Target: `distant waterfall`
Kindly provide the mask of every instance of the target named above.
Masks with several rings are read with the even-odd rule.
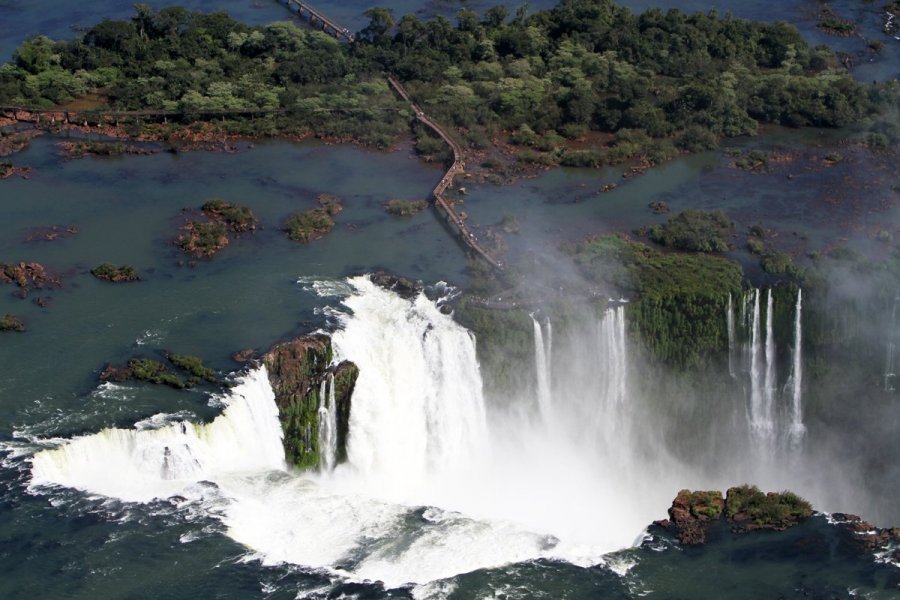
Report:
[[[341,316],[341,328],[332,337],[336,360],[351,360],[361,369],[353,394],[348,437],[348,462],[363,478],[377,480],[379,488],[396,496],[419,489],[426,477],[465,469],[476,460],[487,441],[487,426],[481,379],[473,336],[423,295],[411,301],[384,290],[365,278],[351,279],[355,292],[343,302],[352,313]]]
[[[552,337],[552,329],[548,319],[547,324],[547,339],[545,343],[541,324],[532,313],[531,318],[533,322],[535,361],[535,370],[537,382],[537,396],[539,409],[544,420],[548,419],[552,413],[551,408],[552,404],[551,379]]]
[[[775,431],[774,415],[775,395],[777,389],[776,372],[776,364],[774,330],[774,303],[773,292],[770,287],[767,294],[766,323],[765,358],[766,371],[763,397],[764,401],[762,413],[762,418],[764,419],[767,436],[771,437]]]
[[[600,346],[602,363],[601,368],[605,375],[606,382],[604,399],[606,406],[614,406],[624,402],[627,392],[627,361],[624,307],[620,305],[614,308],[607,309],[600,324]]]
[[[209,424],[178,422],[156,429],[106,429],[94,434],[76,438],[57,448],[38,452],[32,459],[33,485],[57,484],[132,501],[146,501],[182,493],[185,487],[203,481],[214,481],[230,474],[282,469],[284,465],[281,425],[265,367],[261,367],[243,377],[239,384],[230,391],[225,411]]]
[[[761,364],[763,360],[760,325],[760,293],[758,289],[753,289],[752,294],[751,332],[749,353],[750,357],[750,383],[751,389],[749,413],[751,430],[755,437],[764,440],[768,438],[771,431],[771,422],[766,418],[765,403]]]
[[[900,294],[894,300],[891,321],[891,325],[888,331],[888,336],[886,344],[886,352],[884,376],[884,388],[886,392],[895,392],[895,386],[896,370],[895,359],[897,331],[897,318],[898,304],[900,304]]]
[[[803,366],[802,343],[802,293],[799,289],[795,306],[791,360],[787,382],[778,383],[778,357],[775,336],[775,312],[777,307],[772,289],[766,290],[765,319],[764,329],[761,302],[762,290],[753,289],[745,297],[742,307],[742,323],[748,333],[749,340],[744,347],[743,354],[744,367],[729,369],[733,373],[741,369],[749,385],[748,420],[751,434],[758,444],[759,449],[770,454],[780,445],[797,450],[805,434],[802,404]],[[729,347],[735,334],[729,331]]]
[[[794,346],[792,356],[791,397],[791,404],[789,436],[789,441],[792,448],[796,448],[800,444],[805,433],[805,428],[803,424],[802,403],[802,290],[798,289],[794,321]]]
[[[734,365],[734,357],[736,338],[736,331],[732,296],[729,292],[726,309],[726,319],[728,342],[728,358],[729,374],[732,378],[736,378],[736,371]]]
[[[329,374],[328,378],[322,381],[319,398],[319,431],[320,469],[325,472],[333,470],[336,463],[337,447],[337,416],[335,394],[334,374]]]

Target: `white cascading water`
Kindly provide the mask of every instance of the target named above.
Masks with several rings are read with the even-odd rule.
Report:
[[[334,374],[329,374],[328,378],[322,381],[319,398],[319,435],[320,469],[327,472],[335,468],[337,453],[337,418],[335,396]]]
[[[791,421],[788,434],[790,447],[795,450],[801,445],[806,430],[803,423],[802,400],[802,290],[798,288],[794,322],[794,345],[792,357],[791,400],[791,410],[790,417]]]
[[[766,441],[769,437],[768,427],[769,423],[765,417],[765,404],[761,364],[763,360],[762,353],[760,322],[760,293],[758,289],[754,289],[751,294],[752,304],[750,346],[749,350],[750,358],[750,382],[751,388],[749,414],[749,420],[752,433],[757,440]]]
[[[141,502],[185,493],[186,488],[201,481],[216,481],[228,476],[284,468],[284,452],[281,442],[282,432],[274,399],[265,368],[261,367],[245,376],[230,392],[224,412],[209,424],[199,425],[188,422],[172,423],[158,429],[106,429],[94,434],[76,438],[58,448],[40,451],[32,459],[32,485],[58,484],[129,501]]]
[[[729,374],[732,378],[736,378],[736,372],[734,366],[734,358],[736,335],[736,331],[732,296],[729,292],[726,309],[726,319],[728,342],[728,358]]]
[[[775,348],[774,329],[774,304],[773,291],[770,287],[767,294],[765,352],[765,377],[763,398],[764,402],[761,416],[764,423],[764,429],[768,442],[773,441],[776,430],[775,417],[775,396],[777,389]]]
[[[604,366],[606,385],[604,403],[608,406],[620,405],[624,402],[627,394],[627,363],[625,341],[625,323],[624,306],[619,306],[607,309],[600,323],[601,352],[607,357]]]
[[[531,317],[533,324],[536,380],[537,384],[536,388],[538,404],[542,418],[546,420],[550,418],[552,414],[551,375],[551,368],[550,361],[552,354],[552,331],[549,319],[547,323],[548,337],[545,345],[542,326],[532,312]]]
[[[268,564],[283,562],[331,570],[343,577],[384,581],[390,588],[409,582],[423,583],[473,570],[544,557],[586,565],[601,563],[603,554],[633,544],[644,527],[667,506],[684,475],[672,471],[665,455],[638,457],[628,440],[629,423],[622,419],[604,419],[598,424],[581,416],[601,409],[621,415],[629,411],[624,307],[609,308],[598,327],[598,355],[571,348],[560,358],[563,370],[582,354],[593,363],[578,377],[560,377],[554,388],[556,428],[513,410],[486,410],[473,336],[422,295],[411,301],[379,288],[366,278],[353,278],[340,329],[332,336],[335,360],[351,360],[361,369],[352,399],[346,463],[316,473],[296,474],[284,466],[278,412],[264,367],[249,373],[229,394],[225,411],[209,425],[180,423],[153,430],[105,430],[33,456],[33,488],[55,483],[137,503],[177,495],[195,499],[226,526],[228,535],[254,551],[250,556]],[[329,378],[325,411],[334,416],[333,383]]]
[[[886,352],[884,376],[884,388],[886,392],[895,392],[895,387],[896,370],[895,359],[896,344],[895,340],[897,335],[897,319],[898,305],[900,305],[900,295],[897,295],[894,300],[892,312],[891,326],[888,330],[888,338],[886,344]]]

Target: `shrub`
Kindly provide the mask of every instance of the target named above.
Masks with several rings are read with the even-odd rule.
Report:
[[[668,220],[667,224],[652,226],[649,237],[654,241],[662,245],[683,250],[701,252],[724,252],[728,250],[728,239],[731,229],[731,223],[722,211],[706,211],[689,209]]]

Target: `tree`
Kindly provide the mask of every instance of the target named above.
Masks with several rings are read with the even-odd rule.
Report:
[[[386,8],[376,7],[366,10],[364,14],[370,19],[369,23],[364,29],[360,31],[360,36],[364,39],[376,45],[386,45],[390,42],[388,34],[395,25],[395,21],[391,10]]]

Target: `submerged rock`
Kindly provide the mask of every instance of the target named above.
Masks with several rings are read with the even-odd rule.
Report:
[[[319,410],[328,400],[322,397],[323,389],[328,395],[328,385],[334,385],[337,431],[337,443],[336,462],[346,461],[346,442],[348,433],[351,398],[358,374],[358,368],[352,363],[345,361],[337,365],[332,365],[332,353],[331,338],[322,334],[310,334],[275,346],[262,357],[273,389],[284,434],[283,442],[287,461],[298,468],[307,470],[317,468],[321,462]]]

